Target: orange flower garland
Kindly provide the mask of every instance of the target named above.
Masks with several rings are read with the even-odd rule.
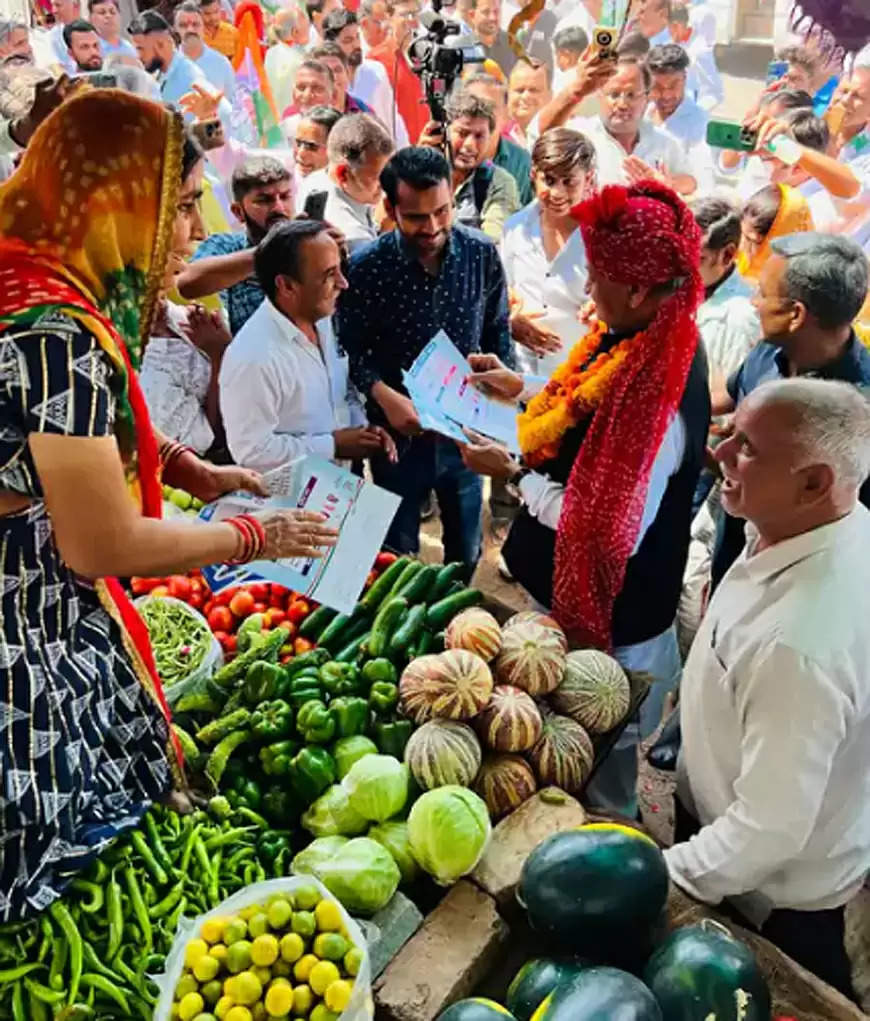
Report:
[[[572,348],[565,362],[558,367],[544,389],[529,402],[525,411],[518,417],[518,436],[525,463],[533,468],[557,455],[563,435],[596,409],[609,389],[612,381],[629,356],[635,337],[623,339],[607,352],[598,352],[606,327],[599,321],[594,328]]]

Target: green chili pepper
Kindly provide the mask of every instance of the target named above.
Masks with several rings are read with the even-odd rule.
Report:
[[[172,868],[172,860],[165,846],[161,837],[155,820],[152,814],[149,812],[144,815],[144,823],[149,845],[155,857],[159,863],[166,872],[170,872]]]
[[[141,832],[137,830],[133,830],[131,834],[131,841],[134,848],[148,871],[157,883],[162,886],[168,884],[168,877],[165,871],[157,861],[152,851]]]
[[[204,877],[210,876],[211,871],[211,866],[205,846],[201,836],[198,835],[194,842],[194,857],[196,858]]]
[[[329,714],[335,722],[335,731],[337,738],[349,737],[363,734],[367,728],[369,717],[369,705],[364,698],[347,696],[333,699],[329,706]]]
[[[147,627],[158,675],[166,688],[182,680],[199,668],[210,650],[214,639],[205,620],[183,603],[157,598],[148,598],[138,605],[139,613]]]
[[[399,690],[395,683],[383,681],[377,681],[372,684],[369,694],[368,704],[377,716],[388,717],[397,707],[399,700]]]
[[[13,987],[12,1000],[12,1013],[13,1021],[27,1021],[24,1005],[24,988],[21,982],[17,982]]]
[[[82,971],[82,940],[72,916],[62,902],[54,901],[50,906],[49,911],[52,917],[57,923],[64,935],[69,946],[70,978],[67,1003],[71,1005],[75,1002],[79,987]],[[128,867],[132,873],[132,868]]]
[[[98,972],[116,983],[122,982],[117,974],[101,961],[93,947],[88,942],[84,942],[83,947],[83,957],[84,965],[90,972]]]
[[[250,719],[250,711],[244,708],[240,708],[211,722],[199,730],[196,735],[197,740],[206,744],[215,744],[233,732],[242,730],[247,727]]]
[[[171,912],[182,896],[182,888],[179,884],[172,888],[168,894],[160,901],[149,908],[149,914],[152,919],[158,919]]]
[[[175,933],[179,922],[187,906],[187,898],[183,894],[171,915],[168,917],[166,925],[167,929],[171,934]]]
[[[237,843],[241,839],[247,838],[248,834],[252,834],[257,831],[257,827],[238,827],[214,835],[203,842],[204,850],[208,852],[221,848],[227,844]]]
[[[330,715],[325,703],[321,701],[311,701],[302,706],[298,714],[296,724],[297,734],[310,744],[323,744],[334,738],[336,727],[335,722]]]
[[[190,859],[193,852],[193,845],[197,835],[201,832],[203,827],[201,823],[197,823],[189,833],[187,838],[182,856],[179,870],[183,875],[187,875]]]
[[[0,971],[0,985],[14,982],[36,970],[44,967],[44,964],[34,962],[21,965],[15,968]]]
[[[293,788],[306,804],[312,804],[336,779],[336,769],[335,762],[326,750],[320,747],[305,747],[290,762],[290,775]]]
[[[54,939],[49,977],[49,985],[52,989],[59,990],[65,989],[64,974],[69,956],[69,944],[63,935],[56,935]]]
[[[250,809],[243,806],[239,808],[236,814],[239,819],[248,822],[257,829],[261,829],[268,828],[268,824],[264,817],[255,812]]]
[[[286,677],[284,670],[276,664],[265,662],[257,662],[252,665],[246,673],[244,685],[244,698],[247,703],[254,706],[263,701],[267,701],[277,697],[277,689]]]
[[[210,779],[216,789],[219,785],[222,775],[228,761],[233,752],[250,737],[249,730],[235,730],[222,739],[213,750],[206,764],[205,771],[206,776]],[[247,716],[247,710],[243,710]]]
[[[128,893],[137,923],[141,931],[144,942],[149,953],[153,946],[153,931],[147,908],[144,901],[139,884],[132,866],[128,864],[125,868],[124,875]]]
[[[263,771],[269,776],[285,776],[289,774],[290,761],[299,749],[299,743],[291,740],[283,740],[262,748],[259,753],[259,758]]]
[[[250,722],[251,730],[255,738],[263,741],[272,742],[292,735],[294,722],[294,710],[287,702],[279,699],[275,699],[271,701],[263,701],[258,704],[251,717]]]
[[[121,990],[102,975],[94,973],[85,973],[82,977],[82,985],[101,992],[115,1003],[125,1014],[129,1014],[129,1005],[125,995]]]
[[[29,978],[25,978],[24,983],[30,995],[45,1004],[53,1005],[62,1002],[65,998],[65,993],[62,991],[56,991]]]
[[[119,950],[123,936],[123,914],[120,888],[114,870],[112,870],[106,892],[106,915],[109,927],[109,932],[106,950],[106,956],[108,960],[112,960]]]
[[[50,1021],[50,1017],[49,1010],[45,1003],[41,1000],[28,987],[27,991],[28,995],[28,1015],[29,1021]]]
[[[48,914],[43,914],[40,918],[40,929],[42,933],[42,941],[38,953],[38,958],[39,962],[44,961],[51,947],[54,938],[54,934]]]

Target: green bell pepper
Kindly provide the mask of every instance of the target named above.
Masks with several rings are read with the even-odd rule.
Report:
[[[257,705],[262,702],[277,697],[277,690],[285,675],[281,667],[276,664],[265,662],[255,662],[248,670],[245,677],[244,692],[245,701],[250,705]]]
[[[292,791],[288,789],[286,785],[278,784],[272,784],[263,794],[261,807],[264,814],[271,823],[277,826],[294,824],[299,814],[299,804]]]
[[[245,807],[255,811],[260,807],[261,799],[261,792],[259,784],[254,780],[242,776],[236,779],[226,794],[233,808]]]
[[[336,725],[336,736],[341,737],[348,737],[363,734],[367,727],[369,715],[369,706],[364,698],[348,696],[334,699],[330,702],[329,712]]]
[[[299,748],[298,742],[291,740],[282,740],[262,748],[259,753],[259,758],[262,769],[267,775],[281,777],[289,775],[291,760]]]
[[[336,724],[324,702],[319,700],[307,701],[299,710],[296,723],[297,734],[308,744],[319,744],[326,743],[334,737],[336,729]]]
[[[398,719],[387,721],[378,721],[375,725],[374,740],[381,754],[390,755],[400,760],[404,757],[405,748],[413,731],[413,725],[410,720]]]
[[[398,674],[395,666],[389,659],[381,657],[370,660],[362,667],[362,676],[368,688],[378,682],[384,682],[396,684],[398,680]]]
[[[263,701],[258,704],[250,719],[250,726],[254,737],[260,740],[271,742],[288,737],[293,733],[294,719],[294,709],[285,701],[276,699],[269,701]]]
[[[397,707],[399,700],[399,693],[398,686],[394,683],[382,681],[377,681],[372,685],[369,693],[368,704],[378,717],[389,717]]]
[[[323,693],[316,671],[312,673],[307,671],[304,673],[289,679],[285,687],[281,688],[281,697],[297,709],[309,701],[322,699]]]
[[[358,694],[361,689],[359,669],[354,663],[332,661],[325,664],[320,668],[319,677],[323,689],[331,698]]]
[[[290,837],[288,833],[276,830],[266,830],[257,837],[256,844],[257,855],[264,866],[272,867],[279,865],[279,858],[286,858],[291,850]]]
[[[319,747],[305,747],[290,762],[290,777],[295,791],[304,801],[306,805],[312,804],[336,779],[336,764],[327,750]]]

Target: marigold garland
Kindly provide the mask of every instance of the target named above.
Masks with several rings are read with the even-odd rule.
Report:
[[[556,370],[544,389],[531,400],[518,420],[518,436],[525,463],[533,468],[556,456],[564,434],[599,407],[611,384],[630,354],[635,337],[624,339],[607,351],[598,351],[607,328],[599,321],[594,328],[572,348],[566,360]]]

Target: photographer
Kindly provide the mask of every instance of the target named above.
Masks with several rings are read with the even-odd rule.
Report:
[[[455,209],[455,222],[483,230],[493,241],[500,241],[507,218],[519,209],[520,205],[516,183],[510,174],[487,159],[496,125],[492,104],[461,89],[448,100],[446,140],[449,146]],[[443,150],[445,141],[444,127],[436,121],[429,121],[420,139],[420,145]]]

